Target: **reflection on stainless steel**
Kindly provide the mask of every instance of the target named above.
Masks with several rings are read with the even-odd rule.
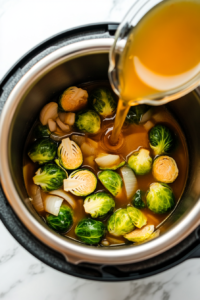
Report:
[[[7,198],[15,212],[28,229],[41,241],[62,254],[71,262],[75,263],[84,262],[90,262],[108,264],[127,264],[131,262],[138,262],[156,256],[177,244],[192,232],[200,223],[200,186],[199,182],[200,174],[200,140],[199,136],[200,120],[200,99],[196,93],[191,93],[180,100],[172,102],[168,106],[181,125],[187,138],[190,155],[190,170],[188,182],[183,196],[176,210],[160,229],[161,233],[160,237],[145,244],[135,247],[131,245],[111,247],[97,247],[80,244],[73,240],[59,235],[48,228],[33,208],[29,200],[24,184],[22,170],[22,156],[24,144],[28,133],[41,108],[56,94],[68,86],[91,80],[102,80],[107,79],[108,65],[108,53],[113,41],[110,37],[110,39],[93,39],[72,44],[59,49],[45,57],[33,66],[20,80],[11,93],[5,105],[1,116],[0,127],[0,137],[1,151],[0,160],[2,185]]]

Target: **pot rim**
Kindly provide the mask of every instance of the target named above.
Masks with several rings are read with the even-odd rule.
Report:
[[[37,82],[49,71],[59,65],[67,61],[84,55],[88,55],[98,53],[108,53],[113,43],[114,38],[101,38],[97,39],[93,39],[77,42],[63,47],[53,52],[42,59],[33,66],[18,82],[10,94],[5,104],[1,115],[0,126],[0,140],[1,150],[0,161],[1,183],[7,199],[17,215],[30,232],[42,242],[53,249],[63,254],[69,262],[76,264],[83,262],[112,265],[117,264],[125,264],[142,261],[148,259],[164,252],[176,245],[188,236],[200,223],[199,213],[200,211],[200,201],[193,207],[188,216],[179,222],[157,239],[151,241],[136,247],[118,247],[118,249],[104,247],[100,248],[81,244],[72,240],[60,236],[47,229],[38,222],[28,210],[19,196],[13,182],[10,171],[8,153],[9,131],[12,121],[13,116],[22,97],[27,90]]]

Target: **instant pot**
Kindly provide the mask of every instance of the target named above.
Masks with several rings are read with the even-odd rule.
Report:
[[[160,228],[161,232],[160,237],[138,246],[132,244],[124,246],[99,247],[84,245],[73,240],[59,235],[49,228],[38,215],[31,204],[24,185],[22,170],[22,157],[25,141],[30,130],[42,107],[68,86],[96,80],[108,80],[108,56],[109,50],[114,40],[114,35],[118,25],[114,23],[109,24],[104,23],[85,26],[63,32],[45,41],[33,49],[15,64],[2,80],[0,93],[1,93],[0,109],[2,110],[0,124],[0,168],[2,188],[0,192],[0,217],[6,227],[21,245],[40,260],[52,267],[65,273],[79,277],[102,281],[114,281],[138,279],[162,272],[188,259],[200,256],[200,140],[199,136],[200,120],[200,90],[198,89],[180,99],[168,104],[168,107],[181,126],[186,137],[188,145],[190,162],[188,182],[181,200],[175,211]]]

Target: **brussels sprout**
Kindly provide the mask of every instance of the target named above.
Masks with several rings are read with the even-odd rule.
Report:
[[[150,106],[142,104],[141,105],[133,106],[131,106],[125,120],[128,124],[132,124],[134,123],[139,124],[142,119],[143,115],[150,109]]]
[[[150,172],[152,165],[152,159],[150,155],[150,151],[145,149],[140,149],[140,150],[135,152],[130,156],[128,160],[128,164],[133,170],[136,175],[144,175]]]
[[[96,188],[97,184],[97,179],[95,175],[90,171],[86,169],[79,169],[71,173],[68,179],[64,180],[64,189],[65,191],[69,191],[73,194],[77,196],[87,196],[92,193],[93,193]]]
[[[34,137],[38,139],[38,138],[49,137],[51,133],[52,132],[48,129],[47,125],[43,125],[39,123],[35,128],[34,131],[33,136],[34,134]]]
[[[145,204],[142,199],[142,194],[141,190],[137,190],[133,198],[132,205],[133,203],[133,206],[139,209],[145,208]]]
[[[171,183],[175,181],[178,175],[179,171],[176,163],[174,159],[168,156],[161,156],[157,158],[156,158],[153,164],[152,173],[155,179],[160,182],[167,183]]]
[[[124,209],[120,209],[114,212],[114,213],[109,219],[107,225],[108,232],[116,236],[124,235],[124,234],[128,233],[134,229],[134,225],[128,213],[126,208]]]
[[[149,190],[146,197],[147,205],[148,208],[155,213],[161,214],[166,213],[174,208],[175,204],[175,200],[174,195],[172,190],[167,184],[159,183],[154,183],[150,185],[150,189]]]
[[[139,242],[135,243],[135,245],[139,245],[150,241],[157,238],[157,236],[158,238],[160,234],[160,230],[158,230],[154,231],[148,238],[144,238],[146,239]]]
[[[160,155],[165,153],[169,153],[175,146],[175,136],[171,130],[167,127],[163,125],[156,125],[150,130],[149,134],[150,146],[154,151],[155,155]]]
[[[55,216],[51,214],[48,214],[46,217],[46,221],[49,227],[50,227],[56,231],[62,233],[66,232],[69,230],[73,223],[73,212],[71,208],[66,205],[62,205],[60,208],[58,215],[59,216]]]
[[[145,226],[145,227],[141,229],[137,229],[123,236],[130,241],[135,242],[137,243],[142,242],[145,240],[149,239],[152,234],[153,234],[154,230],[154,225],[149,225]]]
[[[55,158],[57,147],[57,145],[52,141],[48,139],[41,139],[37,140],[31,144],[28,151],[28,155],[33,162],[38,162],[39,164],[43,164],[47,162],[51,161]]]
[[[36,174],[33,178],[34,183],[41,186],[42,190],[46,192],[58,189],[63,185],[63,180],[67,178],[67,176],[65,172],[55,164],[49,163],[47,164],[46,164],[39,169],[37,170]]]
[[[75,233],[80,240],[85,243],[90,245],[97,244],[99,243],[104,236],[106,232],[106,228],[104,224],[100,221],[95,220],[91,219],[82,219],[77,225],[75,229]]]
[[[123,182],[122,179],[119,174],[113,171],[109,170],[107,170],[100,172],[98,175],[98,177],[101,182],[105,187],[113,196],[117,196],[121,193],[122,189]]]
[[[139,228],[143,227],[147,223],[147,219],[145,215],[138,209],[134,207],[128,206],[127,208],[127,212],[128,212],[130,219],[131,217],[132,222],[135,226]]]
[[[68,88],[63,92],[58,101],[58,104],[59,110],[67,112],[67,111],[74,112],[82,109],[87,105],[88,95],[87,91],[83,90],[83,89],[73,86]]]
[[[72,141],[68,138],[64,138],[66,139],[63,139],[59,147],[58,146],[58,151],[57,151],[60,164],[66,169],[68,170],[72,170],[76,169],[81,166],[81,165],[83,161],[83,156],[81,150],[77,144],[73,141]]]
[[[90,96],[90,100],[92,103],[94,108],[98,114],[104,117],[105,117],[109,116],[115,112],[117,105],[116,101],[115,101],[111,91],[107,88],[98,88],[93,91],[92,92]]]
[[[84,202],[84,206],[85,212],[90,214],[92,218],[98,218],[98,217],[102,218],[106,216],[107,214],[113,210],[115,206],[115,202],[111,195],[107,194],[109,193],[101,192],[97,192],[99,193],[93,194],[91,195],[86,198]]]
[[[92,110],[87,110],[89,111],[83,111],[77,114],[75,124],[77,128],[81,131],[92,134],[96,134],[100,129],[101,125],[101,120],[99,116],[96,112]]]

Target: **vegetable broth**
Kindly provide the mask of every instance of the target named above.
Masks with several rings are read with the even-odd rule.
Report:
[[[179,125],[169,111],[164,107],[154,107],[150,119],[144,124],[137,125],[133,124],[128,125],[125,123],[122,129],[123,137],[123,143],[121,147],[113,150],[108,146],[108,149],[105,140],[105,134],[112,131],[115,117],[115,115],[102,119],[101,131],[94,135],[85,134],[81,133],[81,134],[89,138],[98,143],[98,153],[106,152],[112,154],[118,154],[127,161],[127,158],[135,151],[142,147],[149,150],[153,158],[154,156],[152,150],[149,145],[148,131],[155,125],[159,123],[165,124],[175,132],[177,137],[177,142],[176,149],[169,155],[176,160],[179,171],[179,175],[174,183],[169,184],[172,188],[175,196],[176,204],[179,201],[184,190],[188,173],[188,152],[185,138]],[[27,148],[30,142],[34,140],[33,135],[33,130],[38,122],[37,120],[31,131],[26,142],[23,159],[23,171],[25,183],[28,195],[32,198],[35,191],[36,186],[33,182],[33,177],[39,166],[38,164],[34,164],[27,155]],[[83,206],[84,197],[73,196],[76,200],[76,206],[74,210],[73,226],[70,229],[65,235],[73,239],[77,239],[74,230],[78,222],[85,217],[89,217],[89,215],[85,213]],[[172,213],[159,215],[154,213],[147,208],[141,209],[147,217],[149,225],[155,225],[158,229],[159,225]],[[84,159],[81,168],[86,168],[92,171],[96,175],[100,172],[93,155],[83,155]],[[151,173],[141,176],[137,176],[138,184],[138,188],[145,192],[147,192],[149,185],[155,181]],[[121,196],[115,197],[115,201],[116,205],[115,210],[127,207],[131,202],[127,199],[124,186]],[[120,244],[128,242],[122,237],[117,237],[107,232],[104,241],[109,242],[109,245]],[[98,86],[105,87],[110,85],[106,82],[95,82],[79,85],[83,88],[88,91],[88,93]],[[99,180],[95,192],[106,190]],[[70,134],[80,134],[80,133],[77,129],[73,128]],[[44,200],[48,193],[42,192],[42,199]],[[41,215],[45,217],[46,213],[42,211]],[[103,221],[106,225],[108,218]],[[93,156],[93,159],[88,159],[88,157],[92,157]],[[119,173],[119,170],[115,171]]]

